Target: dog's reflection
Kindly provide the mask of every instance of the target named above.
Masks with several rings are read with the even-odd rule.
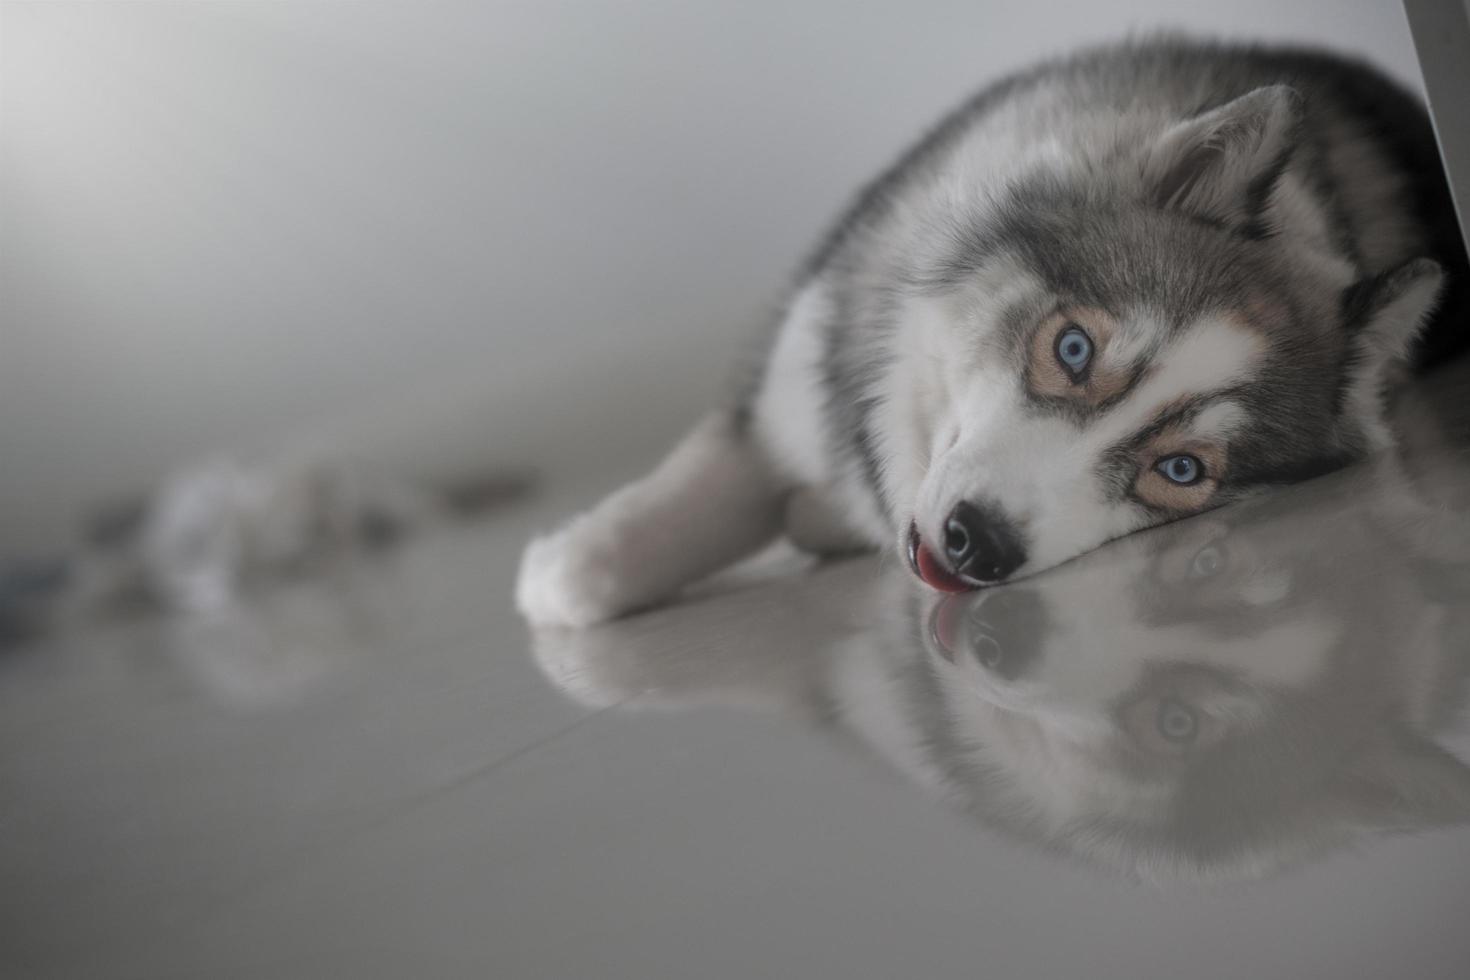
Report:
[[[1128,539],[1030,580],[936,601],[911,589],[901,569],[879,577],[867,562],[829,569],[798,590],[783,583],[645,617],[598,633],[540,633],[537,654],[549,674],[582,699],[640,705],[735,701],[804,712],[858,737],[921,783],[988,823],[1052,848],[1147,877],[1227,878],[1264,874],[1380,832],[1415,830],[1470,820],[1470,769],[1439,743],[1452,729],[1470,672],[1470,525],[1456,496],[1465,482],[1454,456],[1446,454],[1408,466],[1394,459]]]
[[[1026,585],[942,601],[927,612],[923,640],[930,655],[908,680],[932,705],[922,724],[935,751],[924,761],[937,781],[977,814],[1052,844],[1149,873],[1206,875],[1261,873],[1372,831],[1418,828],[1470,819],[1470,770],[1432,738],[1457,709],[1464,678],[1463,610],[1432,597],[1470,581],[1455,564],[1422,562],[1362,505],[1363,494],[1346,492],[1285,507],[1268,505],[1222,512],[1113,549]]]

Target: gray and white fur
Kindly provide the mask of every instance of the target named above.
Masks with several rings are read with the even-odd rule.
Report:
[[[764,364],[734,405],[701,421],[658,468],[526,549],[516,593],[520,610],[536,624],[587,625],[668,599],[682,587],[755,551],[782,533],[815,552],[894,546],[937,588],[971,587],[1031,574],[1137,530],[1335,469],[1389,444],[1384,401],[1394,382],[1459,350],[1467,263],[1423,105],[1370,66],[1317,51],[1208,44],[1167,38],[1130,41],[1040,65],[995,83],[956,110],[864,191],[799,274]]]

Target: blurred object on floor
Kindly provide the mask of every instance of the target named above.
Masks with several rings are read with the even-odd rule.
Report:
[[[341,568],[356,557],[390,548],[427,527],[471,519],[522,496],[533,483],[528,475],[494,474],[471,477],[434,487],[399,479],[374,468],[318,454],[253,464],[222,454],[181,469],[144,500],[117,504],[92,516],[76,554],[64,559],[17,564],[0,577],[0,638],[25,636],[62,617],[75,619],[142,605],[187,614],[213,614],[229,610],[247,594],[281,581],[307,578]]]

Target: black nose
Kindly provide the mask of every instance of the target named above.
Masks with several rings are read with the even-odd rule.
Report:
[[[1022,584],[1013,585],[977,592],[967,611],[965,623],[966,639],[972,654],[983,667],[1005,680],[1015,680],[1037,660],[1048,626],[1045,605],[1035,591]]]
[[[1026,559],[1025,547],[1018,529],[993,506],[961,502],[952,511],[945,523],[945,552],[956,572],[982,584],[1000,581],[1016,570]]]

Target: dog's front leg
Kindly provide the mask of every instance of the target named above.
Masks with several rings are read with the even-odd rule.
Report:
[[[651,474],[617,491],[557,531],[532,541],[523,556],[516,591],[517,606],[536,625],[586,626],[667,599],[685,585],[751,554],[780,533],[786,488],[748,427],[729,412],[707,417],[689,433]]]

